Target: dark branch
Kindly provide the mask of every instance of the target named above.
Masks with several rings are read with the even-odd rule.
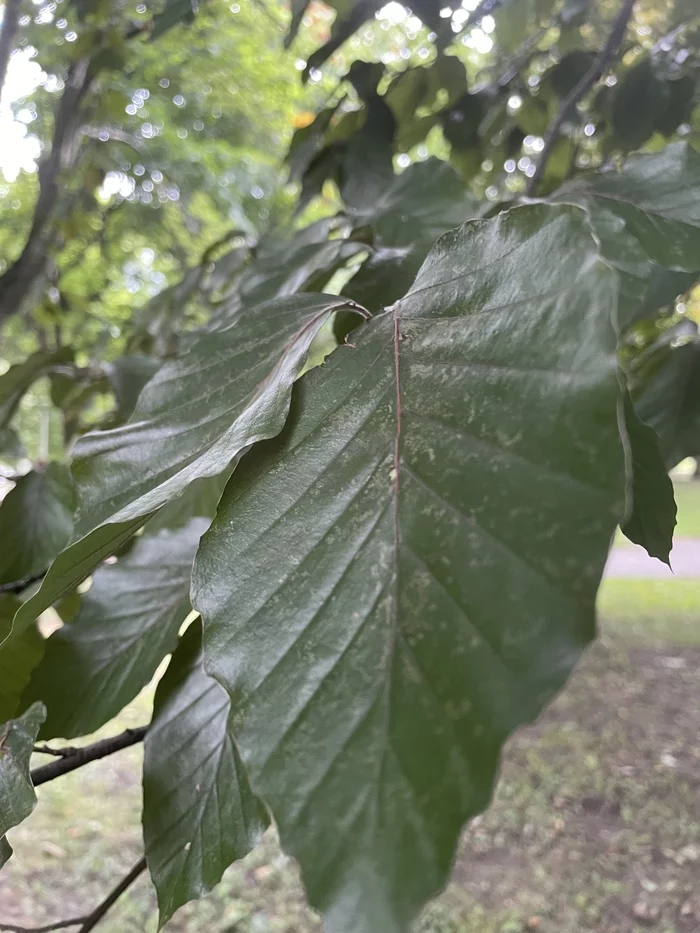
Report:
[[[50,154],[38,167],[39,191],[31,229],[23,250],[16,262],[0,277],[0,323],[21,309],[37,282],[46,272],[52,238],[51,222],[60,192],[60,176],[75,164],[78,153],[76,138],[82,114],[82,103],[92,84],[94,76],[89,58],[83,57],[72,63],[65,80],[65,89],[56,109],[53,137]]]
[[[143,726],[133,729],[128,729],[119,735],[101,740],[85,747],[60,749],[46,752],[44,748],[40,751],[58,756],[57,760],[35,769],[31,772],[31,778],[34,786],[38,786],[79,768],[92,761],[98,760],[142,741],[146,735],[147,727]]]
[[[17,31],[22,0],[5,0],[2,23],[0,30],[0,98],[4,85],[8,67],[13,48],[13,42]]]
[[[146,858],[142,857],[125,878],[120,882],[97,908],[92,913],[83,923],[78,932],[79,933],[89,933],[109,910],[119,898],[143,872],[147,868]]]
[[[0,931],[7,931],[7,933],[49,933],[52,931],[64,929],[86,923],[85,922],[90,918],[86,917],[79,917],[71,919],[57,922],[41,926],[31,927],[0,923]]]
[[[27,927],[0,923],[0,931],[7,931],[7,933],[51,933],[51,931],[66,929],[75,926],[79,926],[79,933],[89,933],[105,915],[119,898],[145,870],[147,865],[145,857],[143,857],[96,908],[88,915],[65,920],[42,926],[34,927]]]
[[[624,0],[613,25],[609,37],[590,68],[563,101],[557,115],[548,129],[543,150],[534,173],[529,180],[526,192],[528,196],[534,196],[539,182],[560,132],[562,126],[581,99],[587,94],[606,72],[613,61],[622,41],[636,0]]]
[[[0,594],[11,593],[15,594],[20,593],[33,583],[37,582],[43,579],[47,571],[43,571],[43,572],[14,581],[8,583],[0,584]]]

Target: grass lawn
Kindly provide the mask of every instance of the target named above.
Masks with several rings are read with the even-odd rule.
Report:
[[[600,598],[602,638],[587,654],[568,686],[537,724],[519,732],[509,743],[492,808],[465,831],[451,882],[441,897],[426,909],[416,929],[421,933],[696,933],[700,921],[700,580],[612,580],[605,581]],[[0,876],[0,922],[36,925],[88,911],[141,855],[139,770],[140,749],[132,748],[39,788],[39,805],[30,819],[9,834],[16,854]],[[272,834],[244,861],[232,867],[213,895],[183,909],[166,927],[167,933],[317,933],[320,922],[305,906],[295,865],[281,853]],[[104,933],[156,933],[155,899],[148,880],[143,876],[98,927]],[[147,720],[150,699],[146,692],[103,735]],[[682,494],[682,528],[700,521],[700,500],[694,490]],[[697,510],[687,519],[685,509]]]
[[[678,522],[675,532],[676,537],[689,537],[700,538],[700,481],[695,481],[676,482],[674,489],[678,512]]]

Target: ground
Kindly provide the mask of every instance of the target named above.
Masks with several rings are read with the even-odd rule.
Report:
[[[700,579],[605,579],[600,598],[601,640],[589,651],[566,689],[537,724],[518,733],[509,743],[493,806],[464,833],[450,886],[421,916],[416,933],[689,933],[700,926]],[[35,925],[88,911],[140,856],[138,768],[141,750],[133,748],[39,788],[39,805],[30,819],[9,835],[16,854],[0,877],[0,922]],[[170,933],[317,933],[319,921],[306,909],[294,864],[281,854],[271,833],[253,854],[229,870],[214,894],[181,910],[165,929]],[[102,933],[155,933],[155,900],[148,881],[143,876],[100,925]],[[700,483],[679,487],[680,535],[700,539]],[[149,696],[144,695],[102,734],[143,722]]]

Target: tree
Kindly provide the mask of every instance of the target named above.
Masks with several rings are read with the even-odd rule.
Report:
[[[421,905],[444,886],[461,826],[487,806],[505,738],[536,715],[565,681],[595,630],[595,597],[615,527],[663,561],[669,560],[676,511],[667,468],[700,452],[700,344],[691,313],[700,260],[699,14],[693,3],[486,1],[473,8],[416,1],[410,9],[367,0],[346,4],[293,2],[286,44],[304,48],[301,76],[314,90],[292,90],[273,40],[285,14],[279,6],[179,2],[131,7],[75,0],[58,22],[49,3],[22,17],[7,3],[0,49],[33,45],[49,78],[22,104],[47,139],[35,182],[20,175],[23,241],[8,240],[0,301],[12,366],[0,377],[0,426],[5,462],[22,464],[22,425],[34,460],[0,505],[1,631],[0,835],[32,812],[35,785],[144,739],[144,859],[80,928],[88,931],[147,864],[157,892],[161,922],[215,885],[228,865],[248,852],[272,818],[330,931],[405,931]],[[153,677],[167,656],[150,724],[29,770],[35,740],[87,735],[111,720]],[[293,188],[277,183],[278,121],[298,124],[285,158]],[[38,446],[27,400],[35,397],[62,435]],[[51,605],[66,624],[45,639],[35,620]],[[249,61],[262,49],[275,48],[262,74]]]

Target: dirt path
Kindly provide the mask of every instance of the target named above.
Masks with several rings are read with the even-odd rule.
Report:
[[[671,570],[659,560],[649,557],[642,547],[634,545],[613,548],[605,572],[607,576],[618,578],[652,578],[656,579],[693,578],[700,579],[700,539],[679,539],[675,544],[671,556]]]

